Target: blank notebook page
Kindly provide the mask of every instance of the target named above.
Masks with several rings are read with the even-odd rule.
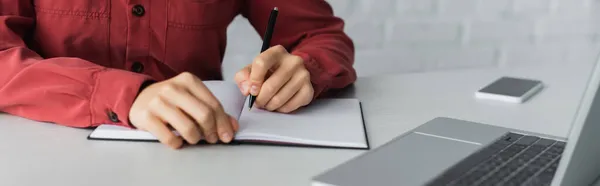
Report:
[[[314,101],[308,106],[302,108],[290,114],[271,112],[255,108],[248,110],[246,105],[243,110],[239,119],[240,129],[235,139],[246,139],[256,137],[261,137],[266,140],[271,139],[283,139],[290,140],[301,143],[317,143],[338,146],[348,146],[367,147],[367,143],[365,137],[365,132],[359,100],[355,99],[325,99]]]
[[[235,118],[239,117],[240,113],[243,108],[240,107],[244,105],[245,97],[240,91],[236,84],[230,82],[222,81],[202,81],[206,86],[222,105],[226,113],[230,115]]]

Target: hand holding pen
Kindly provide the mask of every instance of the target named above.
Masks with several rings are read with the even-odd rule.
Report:
[[[235,80],[244,96],[250,96],[249,103],[250,109],[254,106],[268,110],[286,113],[292,112],[303,106],[307,105],[313,100],[314,90],[311,83],[309,71],[305,68],[303,58],[289,53],[284,46],[278,45],[271,47],[271,39],[274,33],[275,24],[279,11],[276,7],[271,12],[263,40],[261,52],[252,63],[240,70],[235,76]]]

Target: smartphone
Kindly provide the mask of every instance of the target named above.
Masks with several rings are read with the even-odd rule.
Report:
[[[539,80],[529,79],[517,77],[506,77],[506,76],[498,79],[486,86],[482,88],[476,92],[476,97],[482,99],[494,100],[515,103],[522,103],[526,101],[539,92],[543,87],[543,83]]]

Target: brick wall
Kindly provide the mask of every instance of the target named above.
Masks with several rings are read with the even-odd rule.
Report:
[[[333,7],[336,15],[345,19],[347,32],[355,42],[357,51],[355,66],[359,76],[367,76],[385,73],[403,73],[464,68],[495,67],[500,68],[547,63],[559,63],[566,64],[594,60],[600,49],[600,0],[327,0]],[[229,28],[229,41],[224,67],[225,78],[230,79],[237,70],[249,62],[258,52],[261,42],[259,36],[245,20],[239,16]]]

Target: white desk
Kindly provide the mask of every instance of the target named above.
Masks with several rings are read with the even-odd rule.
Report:
[[[84,185],[88,186],[123,185],[265,185],[307,186],[311,177],[354,157],[366,151],[254,146],[216,146],[190,147],[177,151],[169,149],[158,143],[144,143],[97,141],[85,140],[90,131],[34,122],[0,113],[0,185]],[[411,74],[382,77],[362,78],[342,96],[356,96],[363,101],[364,114],[372,146],[377,147],[397,136],[437,116],[447,116],[526,130],[537,130],[543,133],[565,137],[567,133],[591,67],[589,63],[565,66],[526,68],[513,70],[501,69],[481,69]],[[502,75],[519,75],[543,80],[548,86],[538,95],[523,105],[476,100],[473,95],[474,91]]]

